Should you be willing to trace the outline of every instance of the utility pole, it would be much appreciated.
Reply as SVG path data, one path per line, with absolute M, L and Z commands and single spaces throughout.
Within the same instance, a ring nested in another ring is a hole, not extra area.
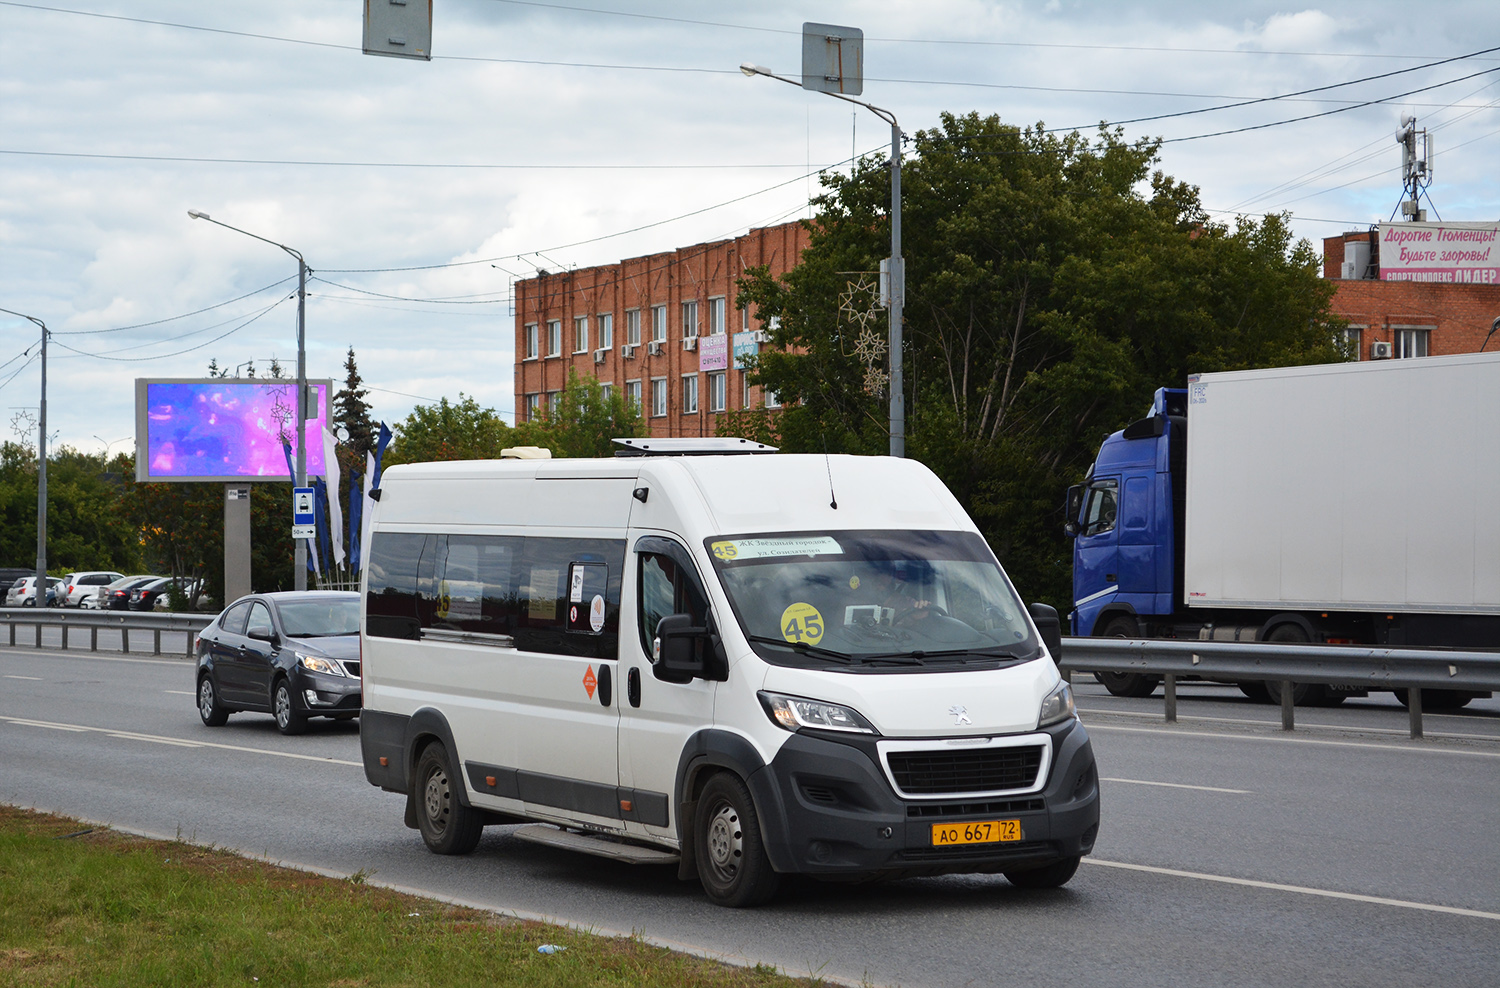
M 8 309 L 0 309 L 0 311 L 26 319 L 39 327 L 41 332 L 40 355 L 41 380 L 38 435 L 38 483 L 37 538 L 35 601 L 37 608 L 46 607 L 47 577 L 46 527 L 47 523 L 47 445 L 46 394 L 47 386 L 46 369 L 47 345 L 49 330 L 41 319 Z

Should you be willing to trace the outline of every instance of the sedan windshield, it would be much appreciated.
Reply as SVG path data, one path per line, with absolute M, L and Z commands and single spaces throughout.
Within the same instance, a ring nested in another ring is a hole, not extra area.
M 360 600 L 355 597 L 347 600 L 323 600 L 281 601 L 277 605 L 283 629 L 287 636 L 296 638 L 319 637 L 358 634 L 359 628 Z
M 716 537 L 704 540 L 743 631 L 767 661 L 799 665 L 835 663 L 850 667 L 1009 663 L 1033 658 L 1040 653 L 1020 602 L 982 539 L 972 532 L 844 531 L 822 534 L 793 533 L 745 537 Z

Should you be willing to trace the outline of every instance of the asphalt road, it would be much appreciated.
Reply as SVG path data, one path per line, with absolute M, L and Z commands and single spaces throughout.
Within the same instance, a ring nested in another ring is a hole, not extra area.
M 225 729 L 204 728 L 193 710 L 192 664 L 183 660 L 0 648 L 0 800 L 159 835 L 182 837 L 337 873 L 367 872 L 373 880 L 475 904 L 655 939 L 735 959 L 774 964 L 792 972 L 883 985 L 1494 986 L 1500 960 L 1500 700 L 1478 700 L 1462 715 L 1428 715 L 1426 740 L 1408 741 L 1404 711 L 1386 694 L 1333 709 L 1298 709 L 1298 731 L 1281 733 L 1277 709 L 1242 700 L 1232 688 L 1183 686 L 1178 725 L 1161 723 L 1161 700 L 1123 700 L 1080 682 L 1079 702 L 1103 775 L 1103 824 L 1096 852 L 1064 890 L 1027 893 L 994 876 L 944 877 L 856 887 L 792 880 L 769 906 L 746 912 L 715 908 L 670 868 L 638 868 L 518 842 L 504 827 L 489 828 L 477 852 L 461 859 L 432 856 L 401 822 L 402 799 L 368 786 L 359 765 L 357 725 L 317 721 L 305 737 L 282 738 L 267 715 L 235 715 Z

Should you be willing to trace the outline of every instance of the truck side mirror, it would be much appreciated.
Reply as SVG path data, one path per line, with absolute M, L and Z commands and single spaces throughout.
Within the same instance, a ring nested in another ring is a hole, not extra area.
M 688 614 L 674 614 L 662 618 L 659 622 L 653 646 L 652 665 L 653 674 L 658 680 L 682 684 L 704 675 L 706 670 L 705 649 L 708 644 L 708 628 L 692 626 L 692 617 Z
M 1084 498 L 1085 492 L 1085 485 L 1073 485 L 1068 488 L 1066 497 L 1064 531 L 1070 537 L 1077 536 L 1082 529 L 1078 521 Z
M 1055 663 L 1060 663 L 1062 656 L 1061 624 L 1057 611 L 1049 605 L 1040 602 L 1030 604 L 1028 609 L 1042 639 Z

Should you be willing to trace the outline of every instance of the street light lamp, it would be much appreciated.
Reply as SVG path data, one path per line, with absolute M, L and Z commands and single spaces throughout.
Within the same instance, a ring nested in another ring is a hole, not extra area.
M 37 608 L 46 606 L 47 580 L 46 526 L 47 522 L 47 440 L 46 417 L 46 363 L 47 341 L 50 333 L 42 319 L 8 309 L 0 309 L 1 312 L 24 318 L 39 327 L 41 332 L 40 367 L 40 400 L 39 413 L 37 538 L 35 601 Z
M 891 363 L 889 410 L 889 456 L 905 457 L 904 416 L 903 358 L 904 260 L 901 253 L 901 143 L 902 133 L 894 113 L 864 101 L 826 89 L 817 89 L 828 95 L 866 108 L 891 126 L 891 171 L 891 254 L 886 275 L 889 316 L 889 347 Z M 765 76 L 801 88 L 808 88 L 804 82 L 778 75 L 767 68 L 750 62 L 740 64 L 740 71 L 748 77 Z
M 191 219 L 203 220 L 275 246 L 297 259 L 299 267 L 298 274 L 296 418 L 295 436 L 296 452 L 294 486 L 298 488 L 307 486 L 306 455 L 307 386 L 305 360 L 305 286 L 309 269 L 301 253 L 287 246 L 214 219 L 207 213 L 189 209 L 188 214 Z M 305 590 L 307 586 L 307 547 L 305 539 L 295 539 L 294 586 L 296 590 Z

